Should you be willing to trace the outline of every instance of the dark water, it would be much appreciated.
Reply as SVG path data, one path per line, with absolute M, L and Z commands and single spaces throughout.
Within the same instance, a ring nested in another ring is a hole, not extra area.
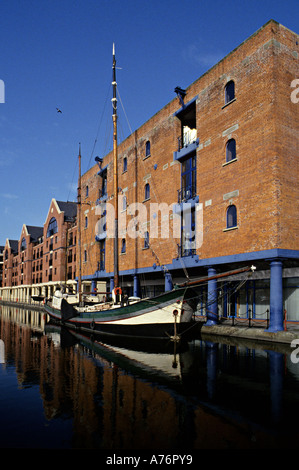
M 174 351 L 174 344 L 151 344 L 151 350 L 144 341 L 141 347 L 128 342 L 111 344 L 97 341 L 47 323 L 44 313 L 0 306 L 0 448 L 30 448 L 130 450 L 161 449 L 169 451 L 208 449 L 240 449 L 295 448 L 299 442 L 299 364 L 292 363 L 289 349 L 283 346 L 278 350 L 272 345 L 261 345 L 238 342 L 234 344 L 218 338 L 216 343 L 201 337 Z

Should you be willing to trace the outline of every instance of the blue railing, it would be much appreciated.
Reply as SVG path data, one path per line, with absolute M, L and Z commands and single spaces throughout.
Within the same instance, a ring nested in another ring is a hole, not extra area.
M 178 203 L 180 203 L 192 198 L 196 196 L 196 189 L 195 185 L 189 185 L 186 187 L 184 187 L 178 190 L 177 189 L 178 195 Z

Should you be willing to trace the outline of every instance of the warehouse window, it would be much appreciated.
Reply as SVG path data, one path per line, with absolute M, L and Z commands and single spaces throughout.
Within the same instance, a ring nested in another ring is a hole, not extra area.
M 58 228 L 56 219 L 52 217 L 49 223 L 47 233 L 47 237 L 49 237 L 58 232 Z
M 149 157 L 151 153 L 150 145 L 150 141 L 147 141 L 145 147 L 145 158 Z
M 196 153 L 190 157 L 182 161 L 181 166 L 181 188 L 178 192 L 178 201 L 179 203 L 183 202 L 192 198 L 196 195 Z
M 126 240 L 124 239 L 122 239 L 121 246 L 121 253 L 126 253 Z
M 225 105 L 233 100 L 234 100 L 235 96 L 235 86 L 234 81 L 230 81 L 226 84 L 225 89 Z
M 236 143 L 235 139 L 231 139 L 227 142 L 226 149 L 226 162 L 228 162 L 236 159 Z
M 237 226 L 237 210 L 235 205 L 230 205 L 227 210 L 227 228 L 232 228 Z
M 124 157 L 123 162 L 123 172 L 126 172 L 127 170 L 127 157 Z
M 186 256 L 193 256 L 196 252 L 196 248 L 195 244 L 196 240 L 196 224 L 195 207 L 191 208 L 186 208 L 186 210 L 182 211 L 181 216 L 181 245 L 178 245 L 179 252 L 179 256 L 185 257 Z
M 150 186 L 148 182 L 145 186 L 145 200 L 150 199 Z
M 144 249 L 148 249 L 149 247 L 149 233 L 147 230 L 144 235 Z
M 126 196 L 123 196 L 122 205 L 122 209 L 124 212 L 127 208 L 127 200 Z
M 99 198 L 108 196 L 107 195 L 107 168 L 103 170 L 102 169 L 101 176 L 102 177 L 101 188 L 99 190 Z

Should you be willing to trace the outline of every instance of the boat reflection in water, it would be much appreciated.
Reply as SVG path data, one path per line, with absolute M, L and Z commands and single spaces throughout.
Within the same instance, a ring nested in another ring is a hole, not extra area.
M 293 448 L 298 444 L 299 433 L 297 429 L 299 396 L 299 366 L 291 362 L 289 349 L 271 345 L 257 345 L 239 341 L 235 344 L 225 339 L 199 338 L 185 344 L 164 343 L 136 344 L 126 339 L 123 344 L 82 335 L 75 330 L 68 330 L 46 322 L 43 313 L 19 310 L 0 305 L 0 339 L 5 347 L 4 362 L 0 367 L 0 410 L 1 418 L 0 447 L 127 449 L 162 449 L 171 451 L 216 448 Z

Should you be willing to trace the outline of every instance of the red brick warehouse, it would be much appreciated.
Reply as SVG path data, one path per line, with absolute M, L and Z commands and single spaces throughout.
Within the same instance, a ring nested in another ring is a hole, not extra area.
M 276 22 L 271 20 L 197 80 L 184 90 L 176 88 L 176 97 L 119 145 L 119 219 L 126 210 L 126 226 L 120 234 L 119 246 L 120 272 L 123 288 L 129 294 L 145 296 L 160 293 L 185 276 L 196 277 L 228 270 L 238 266 L 256 264 L 256 272 L 239 292 L 219 298 L 217 313 L 244 316 L 251 310 L 253 316 L 263 318 L 270 303 L 275 312 L 275 328 L 281 328 L 282 308 L 286 308 L 290 317 L 299 320 L 298 303 L 298 262 L 299 258 L 298 225 L 298 127 L 299 105 L 291 100 L 291 83 L 298 75 L 299 36 Z M 113 162 L 111 153 L 103 157 L 100 171 L 96 165 L 82 176 L 82 193 L 90 206 L 86 209 L 82 227 L 84 252 L 83 277 L 92 282 L 103 280 L 113 283 L 113 241 L 108 232 L 107 207 L 113 203 Z M 149 210 L 153 203 L 169 205 L 176 203 L 174 213 L 170 213 L 169 222 L 170 229 L 175 218 L 181 216 L 181 235 L 176 238 L 150 237 L 157 220 L 159 231 L 167 214 Z M 128 229 L 137 213 L 127 214 L 133 203 L 143 204 L 147 208 L 148 220 L 139 220 L 138 232 L 141 236 L 133 238 L 128 235 Z M 193 239 L 188 239 L 188 233 L 195 231 L 196 210 L 201 213 L 197 236 L 201 242 L 196 246 Z M 182 203 L 190 203 L 190 217 L 183 218 Z M 222 292 L 226 290 L 226 283 L 222 282 Z M 204 288 L 202 306 L 207 294 Z

